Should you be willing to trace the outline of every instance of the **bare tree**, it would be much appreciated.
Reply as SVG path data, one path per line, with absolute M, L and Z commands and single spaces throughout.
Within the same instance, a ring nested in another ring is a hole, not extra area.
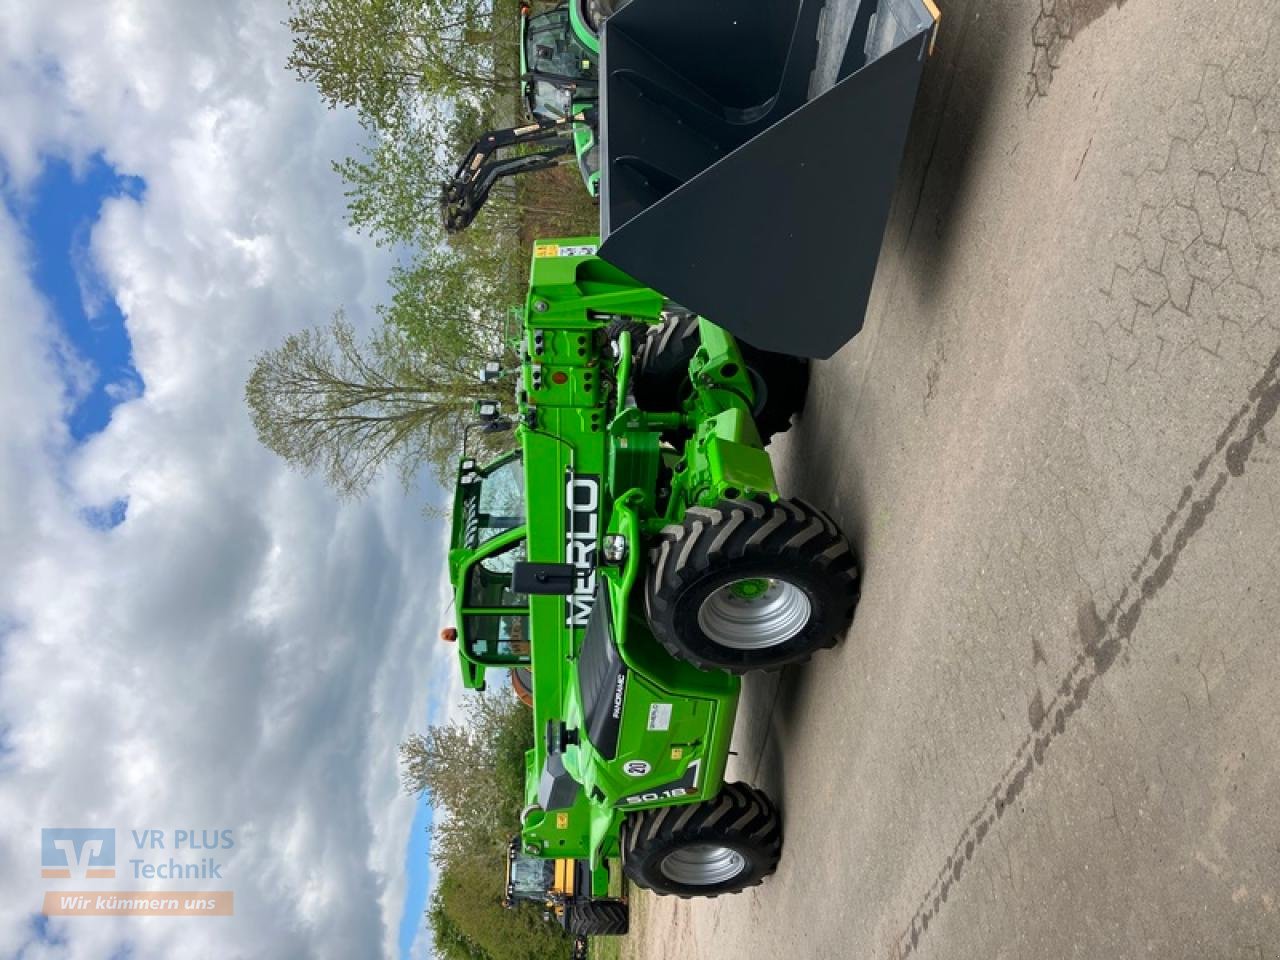
M 443 362 L 433 361 L 414 349 L 401 332 L 389 323 L 362 347 L 353 329 L 340 310 L 327 328 L 310 329 L 288 337 L 279 348 L 260 354 L 246 386 L 246 399 L 260 440 L 292 465 L 308 473 L 319 471 L 342 496 L 359 496 L 386 466 L 394 466 L 406 484 L 426 464 L 443 477 L 460 445 L 465 424 L 473 420 L 476 402 L 497 399 L 494 385 L 481 382 L 476 364 L 467 368 L 465 357 L 452 356 Z

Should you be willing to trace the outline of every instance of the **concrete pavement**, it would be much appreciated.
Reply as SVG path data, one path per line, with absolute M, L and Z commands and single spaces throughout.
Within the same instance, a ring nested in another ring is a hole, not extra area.
M 929 65 L 864 333 L 831 361 L 817 365 L 804 418 L 777 446 L 784 489 L 830 508 L 854 541 L 865 567 L 862 603 L 846 643 L 803 668 L 748 680 L 730 775 L 766 787 L 785 809 L 786 845 L 778 874 L 752 892 L 708 902 L 639 897 L 628 951 L 635 957 L 1280 958 L 1280 455 L 1280 127 L 1280 2 L 1179 0 L 960 0 L 946 4 L 937 55 Z

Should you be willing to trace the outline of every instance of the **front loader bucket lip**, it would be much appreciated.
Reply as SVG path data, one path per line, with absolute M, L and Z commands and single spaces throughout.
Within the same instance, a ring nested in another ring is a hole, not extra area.
M 881 0 L 881 6 L 917 16 L 891 46 L 869 52 L 874 38 L 862 37 L 869 51 L 850 50 L 843 62 L 858 67 L 826 92 L 806 102 L 807 82 L 818 47 L 804 32 L 816 18 L 812 0 L 720 0 L 720 8 L 734 9 L 738 2 L 772 3 L 773 27 L 780 7 L 791 7 L 797 26 L 784 37 L 758 35 L 758 41 L 780 43 L 778 96 L 761 98 L 757 110 L 718 103 L 681 72 L 655 26 L 678 0 L 635 0 L 606 23 L 602 45 L 602 257 L 757 347 L 803 356 L 828 358 L 861 329 L 920 78 L 936 25 L 936 8 L 926 0 Z M 806 91 L 796 96 L 801 70 Z

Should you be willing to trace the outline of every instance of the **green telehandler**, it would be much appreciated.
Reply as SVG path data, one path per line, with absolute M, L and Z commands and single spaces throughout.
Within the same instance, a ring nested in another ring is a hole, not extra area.
M 518 670 L 531 688 L 536 745 L 526 756 L 526 802 L 519 841 L 524 857 L 584 863 L 593 877 L 615 858 L 633 883 L 665 894 L 711 897 L 757 884 L 777 867 L 782 840 L 780 815 L 764 792 L 725 777 L 742 673 L 794 664 L 837 642 L 852 618 L 859 580 L 851 546 L 827 513 L 780 493 L 765 446 L 803 404 L 808 357 L 828 357 L 861 329 L 913 106 L 940 17 L 933 0 L 851 0 L 847 36 L 820 27 L 825 0 L 635 0 L 608 10 L 587 0 L 569 0 L 560 10 L 556 36 L 572 41 L 577 74 L 526 87 L 532 122 L 476 145 L 443 198 L 450 230 L 470 224 L 497 178 L 548 165 L 575 150 L 589 190 L 600 195 L 601 236 L 538 242 L 522 324 L 513 416 L 484 411 L 488 429 L 514 428 L 518 449 L 485 465 L 463 454 L 458 476 L 448 562 L 460 621 L 458 649 L 465 686 L 483 690 L 488 669 Z M 818 60 L 836 43 L 834 85 L 818 82 Z M 548 150 L 501 161 L 495 151 L 533 143 Z M 521 51 L 528 64 L 533 32 L 525 28 Z
M 683 310 L 597 256 L 597 239 L 586 237 L 536 243 L 519 341 L 514 407 L 506 416 L 490 407 L 481 416 L 514 429 L 519 448 L 485 465 L 463 455 L 457 481 L 448 561 L 459 618 L 457 641 L 464 686 L 483 689 L 487 671 L 526 668 L 531 678 L 535 747 L 526 754 L 526 795 L 519 843 L 528 857 L 581 860 L 593 872 L 618 859 L 631 882 L 664 894 L 715 896 L 756 884 L 775 869 L 781 849 L 781 818 L 763 791 L 724 779 L 742 674 L 797 663 L 838 642 L 851 620 L 859 589 L 851 545 L 826 513 L 780 492 L 764 445 L 801 408 L 806 388 L 807 362 L 741 345 L 721 328 Z

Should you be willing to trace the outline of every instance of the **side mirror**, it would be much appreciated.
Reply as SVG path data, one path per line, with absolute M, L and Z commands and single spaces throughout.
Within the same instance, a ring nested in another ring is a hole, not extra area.
M 563 563 L 540 563 L 518 562 L 514 565 L 510 588 L 516 593 L 542 595 L 572 595 L 576 589 L 578 570 L 573 564 Z

